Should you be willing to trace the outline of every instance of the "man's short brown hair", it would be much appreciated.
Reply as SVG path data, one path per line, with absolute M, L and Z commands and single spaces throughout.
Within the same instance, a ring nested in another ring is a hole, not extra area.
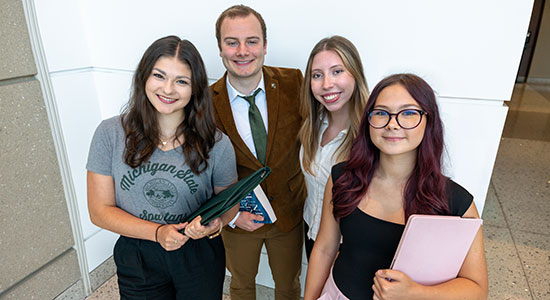
M 216 22 L 216 36 L 218 44 L 219 49 L 221 50 L 221 27 L 223 20 L 228 17 L 232 19 L 238 17 L 246 17 L 251 14 L 255 16 L 258 20 L 261 26 L 263 36 L 264 46 L 266 42 L 266 25 L 264 20 L 260 14 L 256 11 L 248 6 L 242 5 L 234 5 L 225 10 L 218 18 Z

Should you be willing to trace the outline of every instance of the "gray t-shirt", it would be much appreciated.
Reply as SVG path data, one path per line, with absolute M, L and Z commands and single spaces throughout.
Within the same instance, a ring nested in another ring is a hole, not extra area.
M 229 138 L 224 134 L 218 131 L 217 138 L 221 137 L 210 151 L 209 155 L 208 168 L 199 175 L 195 175 L 186 164 L 180 147 L 167 151 L 156 149 L 149 161 L 133 169 L 124 162 L 123 157 L 125 146 L 125 134 L 120 119 L 120 115 L 101 122 L 95 132 L 91 144 L 86 168 L 92 172 L 113 177 L 115 187 L 116 205 L 125 211 L 142 219 L 158 223 L 180 223 L 213 195 L 213 186 L 227 186 L 237 180 L 235 153 Z

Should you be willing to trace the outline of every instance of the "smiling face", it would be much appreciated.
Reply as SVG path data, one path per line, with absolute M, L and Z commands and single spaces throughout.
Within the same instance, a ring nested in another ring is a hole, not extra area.
M 220 32 L 221 36 L 220 55 L 225 66 L 230 80 L 255 80 L 259 81 L 261 77 L 261 72 L 266 52 L 266 44 L 264 40 L 260 23 L 254 15 L 251 14 L 245 17 L 225 18 L 222 23 Z
M 188 65 L 182 62 L 175 57 L 161 57 L 156 62 L 145 84 L 145 92 L 150 102 L 156 110 L 159 117 L 166 116 L 180 116 L 183 121 L 184 115 L 184 109 L 191 99 L 192 93 L 191 78 L 192 74 Z
M 426 117 L 423 117 L 420 123 L 416 128 L 407 130 L 400 127 L 393 115 L 390 121 L 385 127 L 378 129 L 369 126 L 370 137 L 373 143 L 380 151 L 380 155 L 412 155 L 416 156 L 416 152 L 423 138 L 426 127 Z M 373 109 L 383 109 L 393 114 L 405 109 L 417 109 L 422 110 L 418 103 L 401 84 L 394 84 L 383 89 L 378 96 Z
M 343 109 L 347 111 L 349 108 L 349 101 L 355 88 L 355 80 L 345 67 L 343 62 L 339 55 L 334 51 L 324 50 L 315 55 L 312 62 L 311 73 L 311 90 L 316 100 L 318 101 L 331 113 L 337 112 Z

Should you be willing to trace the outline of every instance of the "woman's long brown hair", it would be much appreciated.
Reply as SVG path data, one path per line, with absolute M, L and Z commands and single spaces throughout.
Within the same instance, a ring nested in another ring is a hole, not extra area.
M 302 164 L 306 172 L 315 175 L 311 168 L 311 164 L 315 156 L 318 149 L 320 129 L 323 117 L 327 117 L 328 112 L 325 107 L 316 100 L 311 90 L 312 63 L 315 55 L 323 51 L 333 51 L 341 58 L 346 69 L 352 76 L 355 80 L 355 88 L 349 100 L 350 105 L 349 118 L 350 122 L 347 133 L 342 143 L 336 150 L 333 156 L 337 162 L 345 160 L 349 153 L 352 143 L 358 132 L 361 115 L 368 99 L 369 93 L 360 57 L 358 52 L 352 42 L 341 36 L 333 36 L 328 38 L 324 38 L 315 45 L 310 54 L 305 72 L 305 77 L 301 87 L 301 102 L 300 106 L 301 114 L 306 117 L 302 126 L 299 132 L 299 136 L 303 149 L 303 155 Z
M 159 126 L 156 111 L 146 96 L 145 85 L 157 60 L 162 57 L 175 57 L 190 68 L 192 73 L 191 77 L 192 95 L 190 101 L 184 108 L 185 118 L 176 130 L 176 137 L 183 136 L 183 141 L 180 141 L 185 162 L 195 174 L 199 174 L 208 167 L 209 152 L 215 143 L 216 135 L 216 128 L 213 114 L 212 101 L 204 64 L 198 51 L 190 41 L 182 40 L 176 36 L 169 36 L 159 39 L 149 46 L 139 63 L 133 78 L 132 92 L 130 98 L 121 115 L 121 120 L 126 136 L 124 158 L 125 163 L 134 168 L 148 161 L 160 142 Z

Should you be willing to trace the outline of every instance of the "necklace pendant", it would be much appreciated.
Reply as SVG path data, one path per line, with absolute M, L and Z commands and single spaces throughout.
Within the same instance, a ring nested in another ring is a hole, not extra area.
M 161 141 L 163 146 L 166 146 L 167 142 L 168 141 Z

